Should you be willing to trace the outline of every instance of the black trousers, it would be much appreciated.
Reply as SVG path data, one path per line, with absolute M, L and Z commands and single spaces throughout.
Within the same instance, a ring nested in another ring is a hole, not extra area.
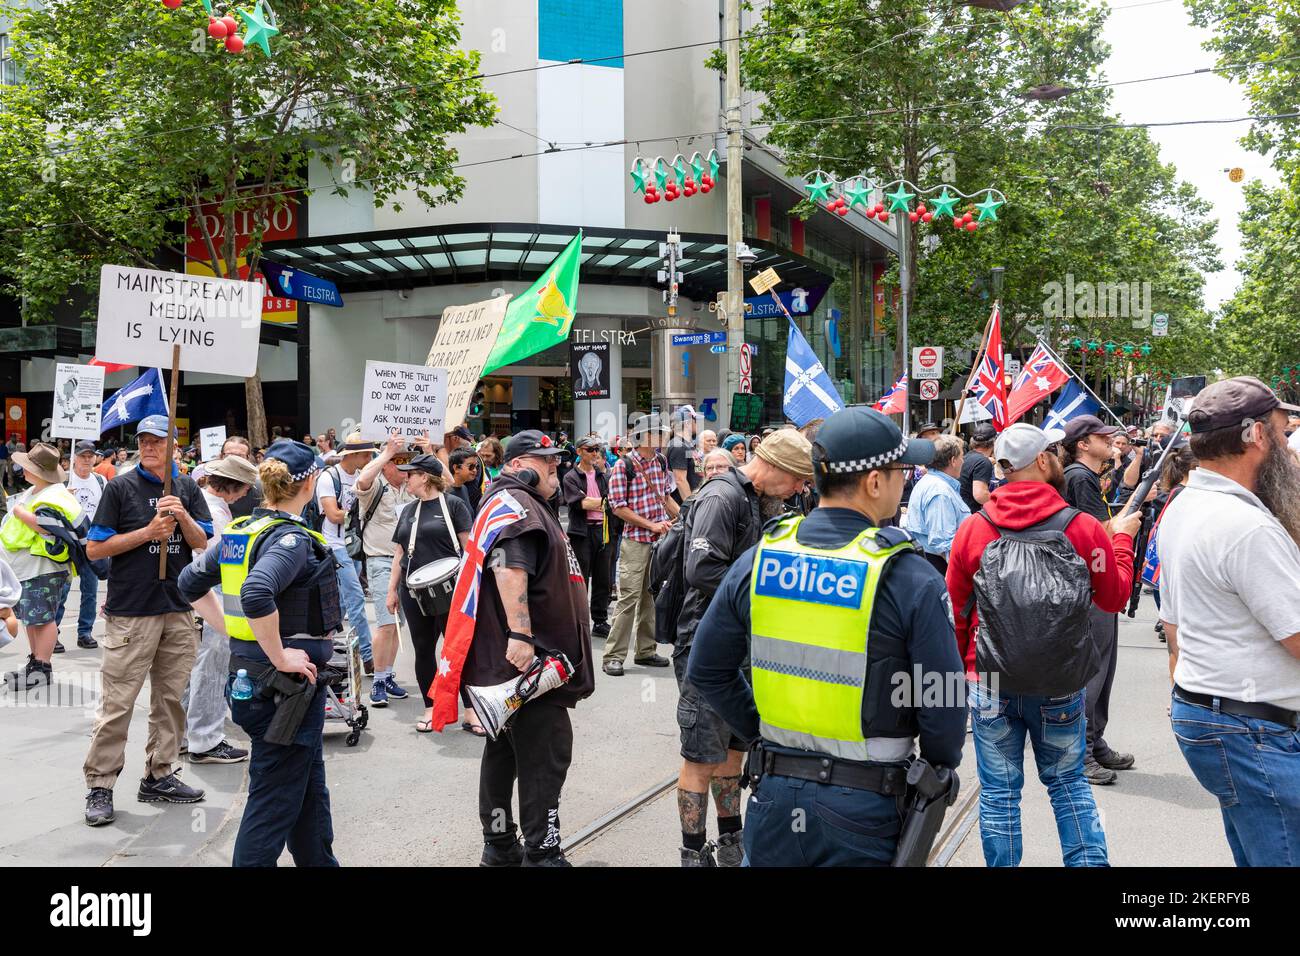
M 603 543 L 601 524 L 588 524 L 588 534 L 581 536 L 570 535 L 570 543 L 574 550 L 586 582 L 590 598 L 590 608 L 593 621 L 596 626 L 608 626 L 608 613 L 610 600 L 612 541 L 607 545 Z
M 1098 672 L 1087 682 L 1085 702 L 1086 730 L 1086 757 L 1092 757 L 1095 752 L 1106 754 L 1110 749 L 1103 737 L 1108 721 L 1109 705 L 1116 669 L 1117 660 L 1118 614 L 1104 612 L 1094 606 L 1090 610 L 1090 626 L 1093 639 L 1098 649 L 1100 661 Z
M 479 808 L 485 843 L 510 845 L 516 842 L 516 827 L 511 807 L 516 778 L 519 792 L 519 819 L 528 858 L 537 862 L 560 851 L 559 801 L 572 757 L 573 733 L 568 709 L 539 700 L 523 705 L 496 740 L 485 741 L 480 771 Z
M 423 703 L 427 708 L 433 705 L 429 695 L 437 672 L 437 645 L 447 626 L 448 616 L 428 617 L 424 615 L 404 584 L 399 584 L 398 588 L 401 605 L 407 628 L 411 635 L 415 657 L 415 672 Z

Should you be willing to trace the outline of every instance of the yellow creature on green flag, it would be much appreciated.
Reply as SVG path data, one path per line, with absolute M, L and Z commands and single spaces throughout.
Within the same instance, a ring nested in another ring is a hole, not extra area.
M 566 341 L 576 314 L 580 266 L 582 255 L 582 234 L 580 230 L 528 290 L 511 301 L 496 341 L 481 374 L 486 375 L 498 369 Z

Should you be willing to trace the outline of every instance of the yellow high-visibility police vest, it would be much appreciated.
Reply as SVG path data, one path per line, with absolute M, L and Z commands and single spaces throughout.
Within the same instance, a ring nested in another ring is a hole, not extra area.
M 0 527 L 0 546 L 12 553 L 26 550 L 36 556 L 46 558 L 58 563 L 68 563 L 70 571 L 75 575 L 75 565 L 70 563 L 71 551 L 66 544 L 51 540 L 34 531 L 21 521 L 12 510 L 14 504 L 11 500 L 11 508 Z M 43 491 L 44 497 L 36 503 L 18 503 L 32 511 L 41 507 L 47 507 L 59 513 L 75 526 L 82 516 L 82 506 L 64 485 L 53 485 Z
M 241 603 L 240 592 L 250 570 L 250 563 L 257 539 L 277 525 L 294 524 L 296 529 L 317 540 L 323 548 L 330 550 L 323 535 L 285 517 L 267 516 L 255 519 L 246 515 L 231 522 L 223 529 L 218 555 L 225 625 L 229 636 L 236 639 L 248 641 L 256 640 Z
M 819 752 L 843 759 L 868 760 L 867 743 L 863 733 L 863 698 L 866 691 L 868 633 L 875 597 L 884 567 L 896 554 L 915 549 L 912 542 L 880 547 L 875 540 L 878 529 L 869 528 L 841 548 L 823 549 L 800 544 L 795 538 L 802 517 L 783 522 L 764 537 L 755 553 L 751 582 L 751 658 L 753 691 L 763 738 L 777 745 Z

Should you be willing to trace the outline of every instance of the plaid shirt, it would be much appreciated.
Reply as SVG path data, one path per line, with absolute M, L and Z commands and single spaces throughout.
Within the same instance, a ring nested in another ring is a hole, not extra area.
M 666 467 L 658 454 L 647 460 L 634 448 L 627 457 L 634 465 L 637 475 L 630 483 L 626 469 L 620 462 L 611 469 L 608 487 L 608 502 L 611 509 L 625 507 L 652 523 L 666 521 L 668 517 L 663 501 L 669 490 L 669 480 Z M 653 531 L 630 523 L 625 523 L 624 534 L 628 539 L 644 543 L 652 543 L 659 537 Z

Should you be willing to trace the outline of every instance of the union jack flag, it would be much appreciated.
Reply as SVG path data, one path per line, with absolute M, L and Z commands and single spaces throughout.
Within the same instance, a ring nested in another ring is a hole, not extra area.
M 525 508 L 507 491 L 501 490 L 483 502 L 467 539 L 452 598 L 452 603 L 437 672 L 429 696 L 433 700 L 432 725 L 434 730 L 441 731 L 447 724 L 455 722 L 458 714 L 461 673 L 473 638 L 484 564 L 488 553 L 502 530 L 525 516 Z
M 1035 405 L 1067 382 L 1070 377 L 1069 373 L 1046 347 L 1040 341 L 1013 385 L 1012 391 L 1008 397 L 1008 424 L 1016 421 Z
M 990 413 L 995 431 L 1000 432 L 1010 423 L 1007 413 L 1007 398 L 1005 380 L 1005 363 L 1002 346 L 1000 309 L 995 305 L 989 325 L 987 338 L 984 344 L 984 355 L 971 388 L 971 395 Z

